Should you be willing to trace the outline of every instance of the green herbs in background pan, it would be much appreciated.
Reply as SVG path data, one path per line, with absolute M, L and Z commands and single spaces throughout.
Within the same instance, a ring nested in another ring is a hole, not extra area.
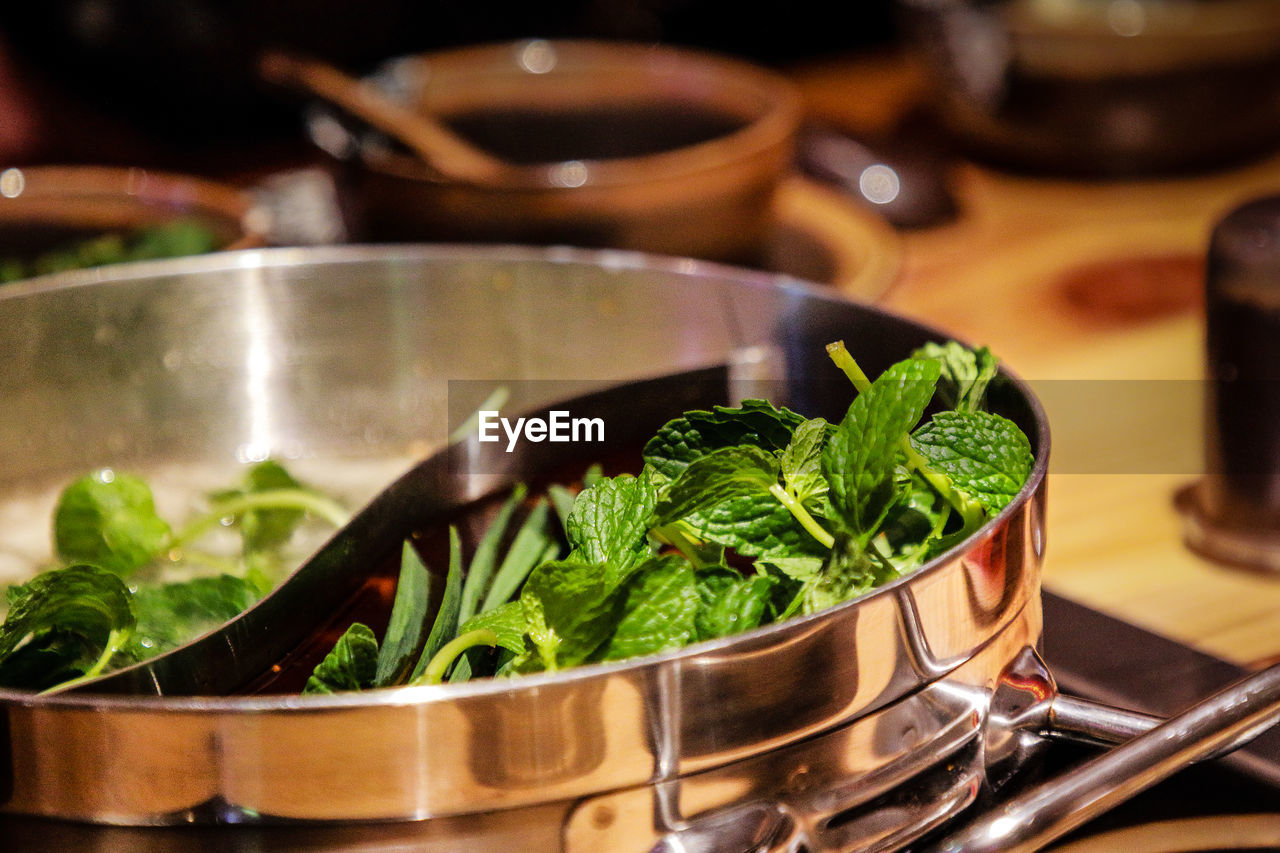
M 327 498 L 296 481 L 280 464 L 269 460 L 251 467 L 238 486 L 210 495 L 206 511 L 177 528 L 158 515 L 150 486 L 140 478 L 105 469 L 73 481 L 61 494 L 54 513 L 54 547 L 60 564 L 7 591 L 8 613 L 0 629 L 0 686 L 36 690 L 58 689 L 164 652 L 219 626 L 259 600 L 288 570 L 283 550 L 300 526 L 313 518 L 334 526 L 345 522 L 346 512 Z M 203 550 L 214 535 L 228 537 L 236 533 L 234 546 Z
M 207 226 L 191 220 L 178 219 L 172 221 L 142 228 L 129 232 L 110 232 L 73 242 L 30 256 L 15 255 L 0 257 L 0 283 L 4 283 L 69 270 L 95 267 L 124 262 L 186 256 L 211 252 L 217 248 L 217 237 Z
M 562 485 L 531 501 L 523 485 L 515 489 L 467 560 L 456 530 L 451 529 L 449 566 L 443 580 L 428 570 L 407 542 L 390 623 L 381 644 L 364 624 L 353 624 L 309 679 L 304 692 L 321 693 L 550 671 L 665 651 L 829 608 L 910 572 L 974 532 L 1018 494 L 1034 466 L 1029 440 L 1014 423 L 984 409 L 986 388 L 996 374 L 996 361 L 988 349 L 971 350 L 954 343 L 927 345 L 871 382 L 840 342 L 827 347 L 833 363 L 850 379 L 856 394 L 841 422 L 827 423 L 760 400 L 685 414 L 665 424 L 645 446 L 643 471 L 609 478 L 590 471 L 576 497 Z M 530 506 L 517 529 L 513 519 Z

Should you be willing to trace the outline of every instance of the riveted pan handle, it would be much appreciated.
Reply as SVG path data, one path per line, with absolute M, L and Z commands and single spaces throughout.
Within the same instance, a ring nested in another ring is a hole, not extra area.
M 1243 744 L 1280 719 L 1280 664 L 1246 677 L 1183 712 L 1072 771 L 1016 797 L 930 848 L 930 853 L 1035 851 L 1197 760 L 1202 760 Z M 1081 700 L 1069 700 L 1062 705 L 1068 718 L 1084 727 L 1088 715 Z

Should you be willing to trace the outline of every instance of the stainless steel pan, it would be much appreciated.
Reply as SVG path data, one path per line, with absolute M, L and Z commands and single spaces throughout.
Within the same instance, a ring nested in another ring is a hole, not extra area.
M 1031 434 L 1039 464 L 1017 501 L 961 547 L 903 580 L 828 612 L 663 656 L 517 680 L 330 697 L 0 694 L 0 792 L 8 837 L 136 849 L 200 843 L 286 849 L 680 849 L 896 849 L 951 821 L 1025 763 L 1048 732 L 1113 742 L 1148 730 L 1155 721 L 1059 697 L 1033 650 L 1040 632 L 1039 582 L 1048 437 L 1042 411 L 1025 387 L 1010 379 L 995 400 Z M 725 373 L 727 395 L 779 390 L 800 410 L 826 413 L 849 393 L 823 362 L 822 344 L 843 337 L 873 372 L 940 333 L 803 284 L 725 267 L 612 252 L 417 247 L 269 250 L 80 273 L 0 290 L 0 393 L 0 494 L 16 495 L 103 464 L 142 472 L 226 468 L 271 452 L 346 479 L 353 500 L 370 495 L 417 459 L 446 443 L 450 392 L 460 381 L 508 384 L 530 408 L 580 390 L 584 380 L 612 385 L 708 368 Z M 1181 733 L 1178 761 L 1206 754 L 1267 718 L 1276 697 L 1259 693 L 1225 734 Z M 1174 769 L 1167 757 L 1112 769 L 1092 789 L 1112 790 L 1117 773 L 1150 781 Z M 494 485 L 491 471 L 471 484 L 477 492 Z

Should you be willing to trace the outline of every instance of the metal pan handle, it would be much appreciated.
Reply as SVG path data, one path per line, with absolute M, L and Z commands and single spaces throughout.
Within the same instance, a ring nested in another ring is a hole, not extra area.
M 928 848 L 931 853 L 1035 851 L 1190 764 L 1240 746 L 1280 719 L 1280 663 L 1242 679 L 1218 693 L 1059 778 L 1051 780 L 1016 797 L 956 833 Z M 1119 737 L 1127 726 L 1135 731 L 1143 727 L 1140 715 L 1129 715 L 1065 697 L 1055 697 L 1050 713 L 1051 733 L 1061 736 L 1085 735 L 1085 739 L 1102 740 L 1108 729 Z M 1053 729 L 1055 716 L 1061 728 Z

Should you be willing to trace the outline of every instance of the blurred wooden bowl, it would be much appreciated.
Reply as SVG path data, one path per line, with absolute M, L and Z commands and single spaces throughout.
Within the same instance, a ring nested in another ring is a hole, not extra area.
M 311 111 L 308 130 L 318 145 L 351 165 L 348 187 L 356 200 L 356 230 L 363 239 L 504 242 L 622 248 L 655 253 L 744 262 L 755 261 L 766 241 L 774 193 L 790 167 L 801 110 L 800 96 L 786 80 L 754 65 L 692 50 L 623 43 L 539 40 L 456 49 L 393 60 L 366 81 L 404 105 L 434 114 L 463 137 L 514 165 L 499 182 L 483 185 L 449 181 L 384 136 L 320 104 Z
M 0 258 L 28 258 L 43 251 L 54 251 L 106 234 L 128 234 L 181 220 L 193 223 L 206 231 L 213 251 L 266 246 L 266 221 L 261 221 L 250 194 L 234 187 L 189 176 L 127 167 L 73 166 L 42 166 L 27 168 L 10 168 L 0 172 Z

